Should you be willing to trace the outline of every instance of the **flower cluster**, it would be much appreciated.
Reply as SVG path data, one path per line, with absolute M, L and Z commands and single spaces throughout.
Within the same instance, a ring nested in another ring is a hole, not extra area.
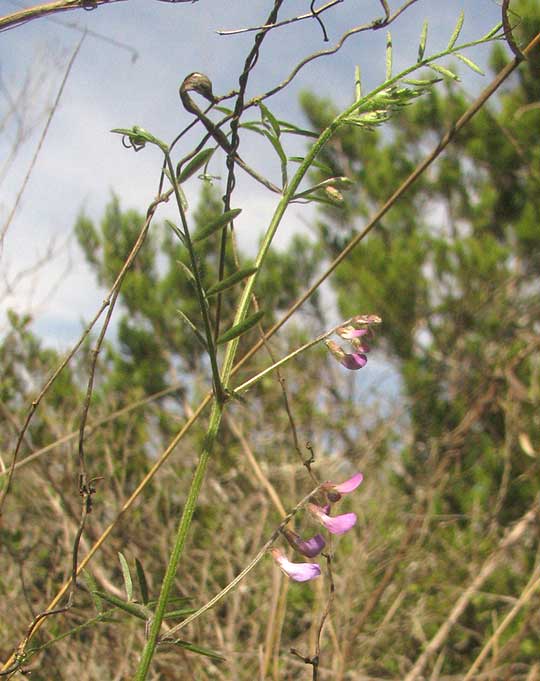
M 370 349 L 365 338 L 373 333 L 372 326 L 381 323 L 381 318 L 376 315 L 359 315 L 354 317 L 342 326 L 336 329 L 336 333 L 343 339 L 348 341 L 352 347 L 353 352 L 347 352 L 339 345 L 334 341 L 325 339 L 325 343 L 331 353 L 344 367 L 350 370 L 357 370 L 364 367 L 367 362 L 367 354 Z
M 346 481 L 338 485 L 329 481 L 322 484 L 320 490 L 325 493 L 326 497 L 330 503 L 322 507 L 312 503 L 307 504 L 307 509 L 316 521 L 321 524 L 332 534 L 343 534 L 349 530 L 355 525 L 357 518 L 355 513 L 347 513 L 334 516 L 330 515 L 331 504 L 340 500 L 342 495 L 352 492 L 361 484 L 363 477 L 361 473 L 357 473 Z M 322 573 L 318 563 L 295 563 L 288 560 L 283 552 L 277 548 L 272 548 L 270 551 L 274 559 L 282 571 L 292 579 L 300 582 L 310 580 L 317 577 Z M 292 530 L 285 528 L 282 533 L 292 547 L 301 554 L 309 558 L 317 556 L 324 548 L 326 543 L 324 538 L 320 533 L 309 539 L 305 540 Z

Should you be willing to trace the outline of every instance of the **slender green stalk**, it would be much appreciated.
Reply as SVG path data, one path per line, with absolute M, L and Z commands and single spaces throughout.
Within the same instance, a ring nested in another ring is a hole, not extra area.
M 293 198 L 301 182 L 317 156 L 335 132 L 349 116 L 369 102 L 374 96 L 391 86 L 419 68 L 456 51 L 485 42 L 483 38 L 434 55 L 406 69 L 393 78 L 386 81 L 366 96 L 356 101 L 334 119 L 330 125 L 323 131 L 307 153 L 278 204 L 262 242 L 254 265 L 258 269 L 247 281 L 242 294 L 234 321 L 234 325 L 241 323 L 246 317 L 250 304 L 255 282 L 270 248 L 273 239 L 288 205 Z M 206 470 L 219 429 L 224 405 L 219 399 L 214 401 L 204 445 L 188 495 L 180 521 L 148 637 L 134 681 L 145 681 L 155 650 L 169 595 L 172 588 L 180 558 L 182 554 Z M 222 369 L 219 386 L 228 387 L 239 339 L 235 338 L 228 343 Z M 185 228 L 185 216 L 182 211 L 178 187 L 174 188 Z M 175 177 L 170 159 L 165 151 L 171 177 Z M 205 296 L 201 286 L 201 295 Z
M 210 360 L 215 394 L 218 402 L 223 402 L 224 395 L 218 367 L 216 349 L 214 341 L 206 296 L 202 283 L 201 277 L 186 218 L 175 173 L 170 156 L 169 152 L 165 150 L 165 158 L 171 181 L 173 184 L 174 193 L 182 223 L 185 240 L 185 244 L 190 257 L 192 269 L 195 279 L 195 286 L 204 325 L 208 353 Z
M 269 373 L 285 364 L 296 357 L 303 352 L 317 344 L 332 334 L 341 326 L 345 326 L 352 320 L 347 320 L 330 330 L 320 335 L 301 346 L 260 372 L 235 388 L 233 393 L 239 393 L 248 389 Z
M 147 640 L 134 681 L 145 681 L 154 653 L 169 597 L 174 581 L 178 565 L 185 543 L 195 509 L 198 497 L 218 430 L 222 414 L 222 404 L 214 400 L 204 447 L 200 457 L 182 514 L 173 548 L 162 584 L 158 602 L 155 610 Z
M 269 373 L 285 364 L 306 350 L 312 347 L 321 341 L 327 334 L 324 335 L 312 340 L 293 351 L 254 376 L 235 388 L 233 393 L 241 393 L 248 389 Z

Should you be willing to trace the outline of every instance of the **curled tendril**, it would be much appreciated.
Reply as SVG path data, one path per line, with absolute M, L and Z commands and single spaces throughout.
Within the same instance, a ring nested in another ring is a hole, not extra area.
M 133 135 L 132 136 L 128 135 L 122 135 L 122 145 L 128 149 L 132 149 L 137 152 L 143 149 L 146 145 L 146 141 Z
M 319 15 L 318 11 L 316 11 L 314 6 L 315 4 L 315 0 L 312 0 L 310 7 L 311 13 L 314 18 L 319 24 L 323 33 L 323 38 L 324 42 L 328 42 L 329 40 L 324 24 Z

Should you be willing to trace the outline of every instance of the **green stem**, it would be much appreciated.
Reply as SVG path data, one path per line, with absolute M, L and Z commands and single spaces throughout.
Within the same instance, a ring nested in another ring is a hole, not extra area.
M 172 587 L 174 583 L 178 565 L 186 540 L 196 506 L 198 497 L 220 424 L 222 413 L 222 404 L 214 400 L 204 447 L 200 457 L 182 514 L 173 548 L 162 584 L 158 602 L 155 610 L 147 640 L 134 681 L 145 681 L 154 653 Z
M 165 150 L 165 157 L 177 204 L 182 223 L 186 247 L 189 253 L 192 268 L 195 279 L 195 286 L 204 325 L 208 353 L 210 360 L 215 394 L 218 402 L 223 403 L 224 394 L 217 361 L 217 357 L 209 314 L 207 301 L 202 282 L 186 218 L 181 199 L 177 181 L 169 153 Z

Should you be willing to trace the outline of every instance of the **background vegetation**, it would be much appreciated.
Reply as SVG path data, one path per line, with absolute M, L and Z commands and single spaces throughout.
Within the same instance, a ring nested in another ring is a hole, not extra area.
M 334 680 L 540 679 L 540 576 L 538 518 L 540 459 L 540 297 L 540 52 L 537 48 L 444 152 L 349 255 L 330 280 L 341 319 L 363 312 L 382 316 L 367 369 L 349 374 L 318 346 L 263 379 L 227 409 L 174 586 L 169 627 L 206 602 L 238 574 L 280 523 L 282 508 L 291 509 L 313 486 L 302 463 L 312 454 L 320 479 L 342 480 L 361 470 L 366 481 L 356 493 L 341 500 L 340 512 L 354 510 L 360 518 L 354 530 L 336 541 L 332 569 L 336 596 L 321 639 L 317 630 L 328 599 L 328 579 L 296 584 L 282 577 L 267 558 L 233 592 L 183 631 L 181 637 L 195 646 L 159 646 L 149 679 L 304 679 L 312 672 L 292 648 L 309 657 L 320 643 L 319 678 Z M 165 450 L 208 390 L 209 358 L 176 310 L 196 319 L 199 308 L 179 259 L 188 267 L 186 251 L 166 224 L 155 223 L 120 288 L 118 338 L 104 343 L 97 358 L 85 445 L 96 491 L 80 545 L 83 553 L 102 535 L 161 451 Z M 203 413 L 88 565 L 69 612 L 49 618 L 30 643 L 26 671 L 34 679 L 132 679 L 145 638 L 145 622 L 118 605 L 117 598 L 141 605 L 156 599 L 187 492 L 204 441 L 208 414 Z M 90 337 L 48 391 L 24 435 L 22 452 L 0 525 L 0 654 L 5 661 L 32 621 L 70 576 L 74 536 L 80 523 L 77 441 L 95 339 Z M 267 330 L 341 250 L 470 104 L 459 85 L 449 77 L 374 131 L 344 126 L 336 132 L 311 171 L 312 184 L 342 175 L 354 181 L 353 190 L 323 198 L 312 238 L 296 236 L 287 251 L 270 254 L 255 288 Z M 30 318 L 13 314 L 0 346 L 3 473 L 0 482 L 5 484 L 9 457 L 33 399 L 62 358 L 29 329 Z M 97 281 L 111 287 L 145 220 L 114 195 L 99 225 L 81 213 L 74 232 Z M 326 292 L 324 300 L 315 295 L 287 327 L 236 374 L 236 385 L 330 326 L 333 298 Z M 337 106 L 306 91 L 301 101 L 310 129 L 319 133 L 339 115 Z M 522 46 L 540 31 L 540 11 L 536 2 L 514 2 L 516 41 Z M 221 186 L 205 182 L 192 220 L 199 231 L 222 212 Z M 205 286 L 212 284 L 219 240 L 206 239 L 198 253 Z M 496 75 L 511 58 L 499 42 L 491 50 L 491 71 Z M 261 335 L 256 326 L 241 338 L 240 357 Z M 235 310 L 225 298 L 222 329 L 231 325 Z M 130 567 L 134 584 L 131 599 L 125 571 L 119 552 Z M 149 597 L 137 572 L 137 561 L 145 572 Z M 237 256 L 245 267 L 252 263 L 240 246 Z M 234 268 L 233 250 L 227 250 L 226 269 Z

